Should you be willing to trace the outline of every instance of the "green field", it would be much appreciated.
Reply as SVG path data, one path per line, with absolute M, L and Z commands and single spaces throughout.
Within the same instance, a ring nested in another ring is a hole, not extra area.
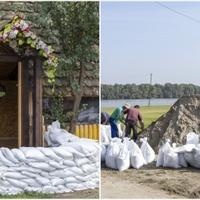
M 144 106 L 140 108 L 140 110 L 142 114 L 144 120 L 145 128 L 149 126 L 154 120 L 155 122 L 157 118 L 158 119 L 161 115 L 165 113 L 169 110 L 170 106 L 153 106 L 147 107 L 149 106 Z M 102 108 L 102 111 L 107 112 L 110 114 L 111 114 L 114 109 L 115 108 Z

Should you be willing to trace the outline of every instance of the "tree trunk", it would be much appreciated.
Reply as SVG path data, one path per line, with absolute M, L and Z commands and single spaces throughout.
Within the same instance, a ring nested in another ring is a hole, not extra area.
M 72 91 L 74 98 L 73 111 L 72 109 L 73 115 L 70 126 L 70 131 L 71 133 L 75 133 L 76 126 L 78 114 L 79 109 L 82 98 L 83 92 L 83 82 L 85 78 L 85 69 L 82 63 L 81 62 L 81 67 L 79 75 L 79 86 L 80 90 L 78 91 Z

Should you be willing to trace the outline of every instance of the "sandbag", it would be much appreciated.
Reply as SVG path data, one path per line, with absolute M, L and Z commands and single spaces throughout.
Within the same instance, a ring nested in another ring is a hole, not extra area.
M 155 153 L 154 151 L 148 143 L 147 140 L 146 136 L 145 138 L 141 138 L 140 140 L 142 143 L 141 147 L 140 148 L 142 152 L 144 158 L 146 162 L 146 164 L 153 162 L 155 158 Z
M 178 153 L 174 152 L 172 148 L 168 149 L 170 150 L 164 151 L 164 160 L 163 167 L 179 168 L 181 167 L 179 164 L 179 162 Z
M 130 161 L 131 167 L 132 167 L 136 169 L 138 169 L 142 167 L 142 166 L 146 164 L 146 162 L 141 151 L 141 150 L 135 142 L 131 140 L 125 140 L 124 138 L 124 141 L 126 144 L 130 153 Z
M 107 150 L 107 151 L 105 159 L 105 163 L 108 168 L 117 169 L 116 157 L 118 156 L 119 152 L 120 148 L 119 150 L 119 145 L 116 143 L 112 142 L 108 145 Z
M 105 144 L 101 144 L 101 161 L 104 162 L 105 161 L 106 151 L 107 148 Z
M 109 144 L 110 140 L 108 135 L 107 132 L 108 128 L 106 127 L 109 125 L 100 125 L 101 140 L 102 144 Z M 110 131 L 111 133 L 111 130 Z
M 121 143 L 119 147 L 119 153 L 117 157 L 116 158 L 117 169 L 120 171 L 123 171 L 129 168 L 130 166 L 130 154 L 126 145 Z
M 186 144 L 192 144 L 197 145 L 199 142 L 199 137 L 196 133 L 192 132 L 188 133 L 186 137 L 187 137 L 186 140 Z
M 185 160 L 184 153 L 178 153 L 178 157 L 179 165 L 182 167 L 186 167 L 184 168 L 188 167 L 187 161 Z
M 170 140 L 167 140 L 165 144 L 160 147 L 157 160 L 156 165 L 156 167 L 162 167 L 164 163 L 164 158 L 165 152 L 166 154 L 169 150 L 170 151 L 171 146 L 170 145 Z

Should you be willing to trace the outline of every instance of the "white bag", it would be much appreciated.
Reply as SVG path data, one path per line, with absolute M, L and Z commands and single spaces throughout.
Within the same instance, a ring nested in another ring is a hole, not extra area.
M 146 164 L 146 162 L 141 151 L 141 150 L 135 142 L 131 140 L 132 141 L 127 140 L 126 143 L 127 146 L 130 153 L 130 159 L 131 167 L 138 169 L 142 167 L 142 166 Z
M 184 157 L 184 153 L 178 153 L 178 156 L 179 164 L 182 168 L 183 167 L 187 168 L 188 166 L 187 162 Z
M 101 142 L 104 144 L 109 144 L 110 141 L 108 135 L 106 134 L 107 130 L 107 126 L 106 128 L 107 125 L 100 125 L 101 140 Z
M 119 171 L 123 171 L 129 168 L 130 166 L 130 154 L 127 147 L 126 146 L 126 145 L 121 143 L 119 146 L 119 153 L 117 157 L 116 156 L 116 161 L 117 167 Z
M 116 158 L 118 156 L 119 152 L 119 144 L 112 142 L 108 145 L 107 150 L 107 151 L 105 159 L 105 163 L 108 168 L 117 169 Z
M 148 143 L 147 140 L 146 136 L 145 138 L 141 138 L 141 140 L 142 144 L 140 148 L 142 152 L 144 158 L 147 164 L 153 162 L 155 158 L 155 153 L 154 151 Z
M 199 142 L 199 135 L 195 134 L 197 133 L 191 132 L 187 134 L 186 144 L 193 144 L 197 145 Z
M 166 167 L 176 168 L 180 168 L 181 166 L 180 167 L 179 162 L 178 153 L 175 153 L 171 147 L 170 151 L 166 152 L 164 152 L 164 162 L 163 166 Z
M 101 144 L 101 161 L 104 162 L 105 161 L 106 151 L 106 145 L 105 144 Z
M 165 144 L 160 147 L 157 160 L 156 165 L 156 167 L 160 167 L 164 165 L 164 155 L 168 150 L 169 152 L 171 147 L 170 144 L 170 140 L 167 140 Z

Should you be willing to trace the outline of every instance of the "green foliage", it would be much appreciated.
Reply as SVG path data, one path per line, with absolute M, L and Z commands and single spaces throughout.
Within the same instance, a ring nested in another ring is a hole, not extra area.
M 33 192 L 27 192 L 23 193 L 15 195 L 0 195 L 0 198 L 3 199 L 44 199 L 55 198 L 51 195 L 53 194 L 48 194 Z
M 99 3 L 97 2 L 48 2 L 48 4 L 45 2 L 40 2 L 33 5 L 36 12 L 40 12 L 39 17 L 35 15 L 29 16 L 32 21 L 36 24 L 40 24 L 40 26 L 48 38 L 50 34 L 52 37 L 57 39 L 56 41 L 62 53 L 60 56 L 58 67 L 58 73 L 63 76 L 65 76 L 68 80 L 67 84 L 72 88 L 72 91 L 79 92 L 80 88 L 80 68 L 86 65 L 84 64 L 93 62 L 98 63 L 98 56 L 99 34 Z M 94 65 L 94 71 L 98 71 L 98 65 Z
M 66 126 L 66 122 L 70 120 L 71 116 L 71 114 L 70 112 L 66 114 L 65 112 L 64 114 L 64 101 L 63 97 L 59 96 L 54 96 L 50 99 L 49 108 L 44 113 L 45 121 L 49 122 L 50 124 L 53 121 L 58 120 L 61 124 L 61 125 L 64 129 Z
M 191 84 L 176 84 L 166 83 L 165 85 L 155 84 L 156 85 L 142 84 L 138 85 L 134 84 L 127 84 L 123 85 L 121 84 L 109 85 L 103 84 L 101 87 L 102 95 L 102 99 L 138 99 L 149 98 L 150 95 L 152 99 L 153 98 L 179 98 L 184 95 L 187 95 L 200 94 L 200 86 L 198 86 Z

